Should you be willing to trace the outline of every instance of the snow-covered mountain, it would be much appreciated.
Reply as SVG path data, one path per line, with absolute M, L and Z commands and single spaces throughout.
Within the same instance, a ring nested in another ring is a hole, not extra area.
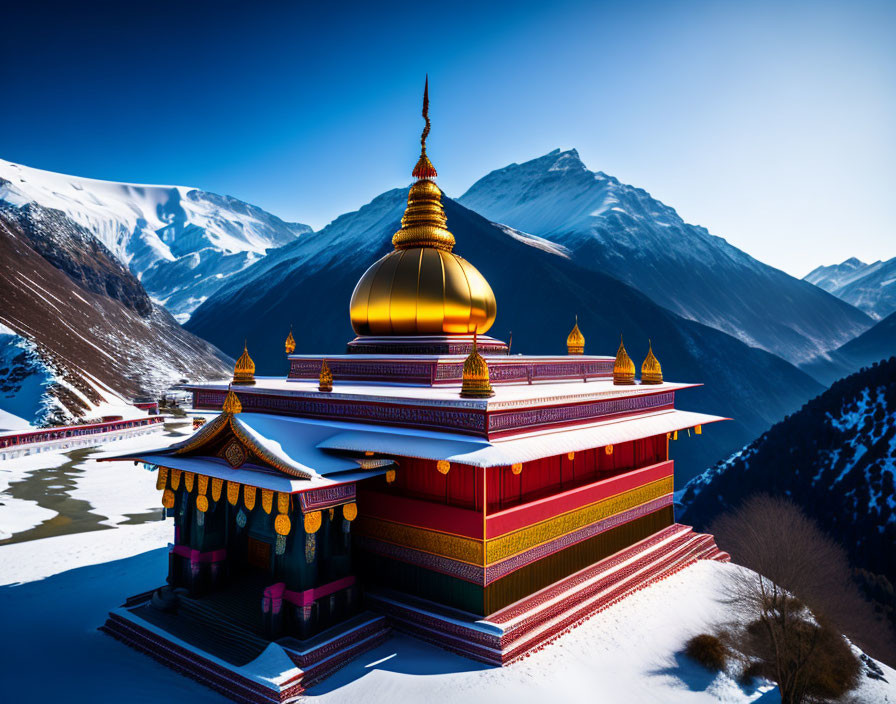
M 680 521 L 706 530 L 715 517 L 739 505 L 749 495 L 760 492 L 789 497 L 821 525 L 826 532 L 844 546 L 855 567 L 868 571 L 868 587 L 887 586 L 876 597 L 896 627 L 896 601 L 892 585 L 896 583 L 896 392 L 896 356 L 834 383 L 828 390 L 721 463 L 688 483 L 679 500 L 685 510 L 675 512 Z
M 478 180 L 458 201 L 489 219 L 549 240 L 568 249 L 579 264 L 622 280 L 675 313 L 723 331 L 752 346 L 762 347 L 796 364 L 845 343 L 873 324 L 871 319 L 859 310 L 747 255 L 701 227 L 685 223 L 672 208 L 651 197 L 646 191 L 622 183 L 607 174 L 588 170 L 575 150 L 556 150 L 540 158 L 496 170 Z
M 881 319 L 896 311 L 896 257 L 889 260 L 867 264 L 856 258 L 851 258 L 839 264 L 817 267 L 803 279 L 827 291 L 841 299 L 863 310 L 876 319 Z
M 182 378 L 221 378 L 227 375 L 230 367 L 220 351 L 185 331 L 163 307 L 153 303 L 136 277 L 90 232 L 59 211 L 31 203 L 15 206 L 0 202 L 0 405 L 7 413 L 34 424 L 95 417 L 141 394 L 156 394 Z
M 229 277 L 263 256 L 268 249 L 281 246 L 312 230 L 306 225 L 285 222 L 261 209 L 233 198 L 182 186 L 157 186 L 111 182 L 58 174 L 0 160 L 0 202 L 18 208 L 30 203 L 60 211 L 93 235 L 140 279 L 151 296 L 182 322 Z
M 494 224 L 448 198 L 443 198 L 449 227 L 458 241 L 454 251 L 470 260 L 486 276 L 496 294 L 499 312 L 491 333 L 506 340 L 512 329 L 514 350 L 532 354 L 566 353 L 565 342 L 576 313 L 590 353 L 614 354 L 622 331 L 630 354 L 640 365 L 649 337 L 669 379 L 707 382 L 706 386 L 686 392 L 681 401 L 708 412 L 737 418 L 692 441 L 681 440 L 674 449 L 682 478 L 709 465 L 755 437 L 783 415 L 794 410 L 822 389 L 814 380 L 785 361 L 712 328 L 687 320 L 656 304 L 631 287 L 607 275 L 582 268 L 563 248 Z M 391 235 L 398 229 L 409 190 L 391 189 L 353 213 L 344 214 L 322 230 L 275 251 L 231 279 L 197 310 L 185 327 L 235 356 L 246 338 L 260 374 L 285 374 L 287 367 L 282 345 L 291 324 L 299 348 L 305 352 L 340 353 L 353 336 L 347 308 L 354 286 L 368 266 L 391 249 Z

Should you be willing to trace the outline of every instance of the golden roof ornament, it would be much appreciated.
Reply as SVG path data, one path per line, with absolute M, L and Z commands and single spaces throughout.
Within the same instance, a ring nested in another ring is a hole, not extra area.
M 237 414 L 242 412 L 242 405 L 237 395 L 229 388 L 225 397 L 222 408 L 222 413 L 232 415 Z
M 293 336 L 292 327 L 290 327 L 289 333 L 285 341 L 285 352 L 287 355 L 291 354 L 295 351 L 296 345 L 295 340 Z
M 574 327 L 568 336 L 566 342 L 569 355 L 580 355 L 584 354 L 585 339 L 578 326 L 577 321 L 577 315 L 576 315 Z
M 333 375 L 325 358 L 322 362 L 319 378 L 319 391 L 324 392 L 331 392 L 333 389 Z
M 428 88 L 428 77 L 425 84 L 422 112 L 425 124 L 421 138 L 421 155 L 413 171 L 416 181 L 409 190 L 407 205 L 400 228 L 391 239 L 395 249 L 369 267 L 357 284 L 351 298 L 350 313 L 352 326 L 357 335 L 395 336 L 485 333 L 493 324 L 497 312 L 494 294 L 487 281 L 474 266 L 453 252 L 455 238 L 447 228 L 447 220 L 441 201 L 441 191 L 433 180 L 437 174 L 426 153 L 426 140 L 430 130 Z
M 613 381 L 614 385 L 630 385 L 634 384 L 635 372 L 635 365 L 625 350 L 623 340 L 621 335 L 620 340 L 620 345 L 618 349 L 614 365 L 613 374 Z
M 649 339 L 649 349 L 648 354 L 643 363 L 641 369 L 641 384 L 659 384 L 663 383 L 663 379 L 661 366 L 659 362 L 652 351 L 652 343 Z
M 255 365 L 248 353 L 246 344 L 244 341 L 244 350 L 236 362 L 232 382 L 235 385 L 255 385 L 254 375 L 255 371 Z
M 465 361 L 463 367 L 463 375 L 461 397 L 468 398 L 489 398 L 495 394 L 490 384 L 490 378 L 488 366 L 483 357 L 478 353 L 477 334 L 474 333 L 473 349 Z

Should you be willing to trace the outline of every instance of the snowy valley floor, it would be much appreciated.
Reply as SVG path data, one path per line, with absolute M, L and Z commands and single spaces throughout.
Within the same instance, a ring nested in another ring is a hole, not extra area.
M 97 631 L 109 611 L 128 596 L 162 584 L 167 567 L 166 544 L 171 538 L 171 521 L 146 520 L 135 525 L 131 517 L 153 510 L 159 504 L 153 475 L 130 463 L 96 463 L 81 459 L 70 492 L 103 520 L 85 523 L 85 531 L 0 545 L 0 672 L 4 702 L 31 702 L 61 699 L 70 702 L 225 702 L 222 697 Z M 744 689 L 726 675 L 712 675 L 679 654 L 687 638 L 731 617 L 718 592 L 734 566 L 704 561 L 596 616 L 555 643 L 510 668 L 489 668 L 399 634 L 309 690 L 308 702 L 436 703 L 456 701 L 523 704 L 553 700 L 569 702 L 779 702 L 774 688 Z M 20 500 L 11 502 L 0 493 L 0 527 L 24 530 L 53 517 Z M 850 701 L 896 704 L 896 671 L 883 666 L 888 685 L 863 677 L 861 688 Z M 33 462 L 21 462 L 31 476 L 54 471 L 69 458 L 45 455 L 42 469 Z M 0 463 L 0 477 L 20 476 L 25 470 Z M 124 441 L 105 449 L 123 451 L 138 441 Z

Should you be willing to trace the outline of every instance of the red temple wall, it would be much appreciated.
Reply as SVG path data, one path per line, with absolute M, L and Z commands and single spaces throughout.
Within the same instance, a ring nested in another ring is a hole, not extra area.
M 657 464 L 668 459 L 668 443 L 665 435 L 658 435 L 614 446 L 612 454 L 607 454 L 604 447 L 575 452 L 572 460 L 565 454 L 524 463 L 520 474 L 514 474 L 510 467 L 495 467 L 487 469 L 486 488 L 489 514 L 636 469 Z M 411 458 L 399 459 L 399 466 L 393 490 L 405 496 L 424 499 L 466 509 L 482 511 L 482 474 L 472 466 L 453 463 L 446 475 L 436 470 L 436 461 Z

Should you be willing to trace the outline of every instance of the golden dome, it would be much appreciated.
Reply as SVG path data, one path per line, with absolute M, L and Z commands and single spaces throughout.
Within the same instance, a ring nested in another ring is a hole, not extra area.
M 243 352 L 235 364 L 234 373 L 232 383 L 239 385 L 255 385 L 254 377 L 255 365 L 248 353 L 245 343 Z
M 295 350 L 296 346 L 294 337 L 293 336 L 292 329 L 290 329 L 289 333 L 285 341 L 285 354 L 292 354 Z
M 327 361 L 324 359 L 322 362 L 319 378 L 319 391 L 324 392 L 329 392 L 333 390 L 333 377 Z
M 226 414 L 236 414 L 242 412 L 242 407 L 238 397 L 232 390 L 228 390 L 228 392 L 223 403 L 222 412 Z
M 585 339 L 577 324 L 577 315 L 574 327 L 568 336 L 566 342 L 569 355 L 578 354 L 584 354 Z
M 447 227 L 447 221 L 441 202 L 441 190 L 432 180 L 437 173 L 426 155 L 425 141 L 430 128 L 428 113 L 428 79 L 424 94 L 423 115 L 426 123 L 421 140 L 421 156 L 412 174 L 418 179 L 411 187 L 401 226 L 392 239 L 395 250 L 376 262 L 363 274 L 352 294 L 350 312 L 352 326 L 357 335 L 431 335 L 485 333 L 496 318 L 496 301 L 491 287 L 475 267 L 452 251 L 455 241 Z
M 461 396 L 468 398 L 487 398 L 494 395 L 490 382 L 490 378 L 488 366 L 484 359 L 478 352 L 476 334 L 474 334 L 473 350 L 464 362 L 463 370 Z
M 643 363 L 641 369 L 641 384 L 661 384 L 663 379 L 661 366 L 654 354 L 652 350 L 652 344 L 649 340 L 649 349 L 648 354 Z
M 625 350 L 623 342 L 621 338 L 614 365 L 613 376 L 613 383 L 617 385 L 627 385 L 634 384 L 635 370 L 635 365 Z

